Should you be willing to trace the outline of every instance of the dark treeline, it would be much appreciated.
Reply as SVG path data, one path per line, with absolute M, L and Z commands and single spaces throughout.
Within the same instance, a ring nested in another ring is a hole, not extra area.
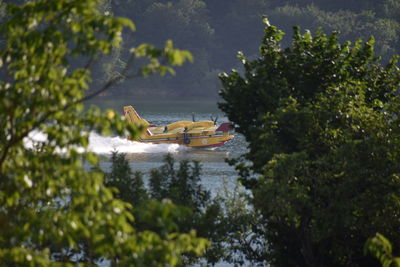
M 135 33 L 125 37 L 124 47 L 128 48 L 143 42 L 161 46 L 169 39 L 173 40 L 175 47 L 189 50 L 194 56 L 194 62 L 178 69 L 176 75 L 159 78 L 128 80 L 122 86 L 111 92 L 114 96 L 121 95 L 132 95 L 145 97 L 192 98 L 216 98 L 220 86 L 217 76 L 221 71 L 228 71 L 233 68 L 239 68 L 240 62 L 234 57 L 239 50 L 253 59 L 258 52 L 258 45 L 263 34 L 262 15 L 267 16 L 270 22 L 287 33 L 284 44 L 290 40 L 293 25 L 299 25 L 303 31 L 308 30 L 312 32 L 319 28 L 328 33 L 336 30 L 340 32 L 340 39 L 354 41 L 360 38 L 366 40 L 374 35 L 376 53 L 382 57 L 384 63 L 394 54 L 398 54 L 400 50 L 398 39 L 400 28 L 400 3 L 395 0 L 341 0 L 337 1 L 321 0 L 288 0 L 284 1 L 270 0 L 235 0 L 231 1 L 211 0 L 131 0 L 127 1 L 111 0 L 104 7 L 117 16 L 128 17 L 135 22 L 137 29 Z M 119 58 L 123 61 L 128 51 L 123 50 L 120 54 L 113 56 L 113 60 L 105 59 L 106 73 L 111 71 L 110 65 L 118 64 Z

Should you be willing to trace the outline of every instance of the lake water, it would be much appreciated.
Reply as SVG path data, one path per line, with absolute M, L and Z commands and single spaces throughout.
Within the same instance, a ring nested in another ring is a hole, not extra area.
M 236 133 L 232 132 L 236 137 L 223 146 L 213 150 L 195 149 L 175 144 L 148 144 L 130 141 L 125 137 L 121 136 L 107 137 L 92 133 L 90 137 L 90 149 L 101 156 L 101 167 L 105 170 L 110 169 L 110 156 L 112 151 L 116 150 L 125 154 L 130 166 L 133 171 L 140 171 L 145 174 L 147 174 L 151 168 L 157 168 L 163 164 L 163 160 L 167 153 L 171 153 L 174 158 L 178 161 L 185 160 L 195 160 L 200 162 L 202 167 L 201 183 L 207 189 L 211 191 L 212 195 L 218 194 L 220 188 L 224 187 L 228 189 L 233 189 L 237 183 L 237 175 L 233 167 L 226 163 L 226 159 L 239 156 L 247 151 L 247 146 L 243 136 Z M 218 108 L 216 103 L 210 102 L 177 101 L 149 102 L 142 101 L 138 102 L 126 100 L 111 100 L 104 99 L 92 102 L 103 109 L 111 108 L 121 113 L 123 105 L 132 105 L 141 117 L 153 124 L 160 125 L 164 125 L 181 120 L 192 120 L 192 112 L 195 116 L 196 121 L 203 120 L 209 120 L 211 115 L 214 119 L 218 115 L 218 123 L 229 121 Z M 227 267 L 232 265 L 225 262 L 220 262 L 215 266 L 220 267 Z M 144 183 L 148 182 L 146 175 Z
M 127 140 L 126 137 L 104 137 L 93 133 L 90 138 L 90 148 L 95 152 L 103 156 L 101 164 L 104 170 L 110 167 L 109 156 L 114 149 L 125 154 L 133 171 L 140 171 L 144 173 L 148 173 L 150 169 L 160 167 L 163 163 L 163 159 L 167 153 L 171 153 L 177 161 L 184 160 L 195 160 L 200 162 L 202 167 L 202 184 L 208 189 L 215 193 L 217 188 L 221 187 L 225 181 L 232 186 L 236 183 L 237 176 L 233 167 L 226 163 L 226 158 L 236 157 L 242 154 L 246 151 L 246 143 L 242 135 L 234 133 L 235 138 L 223 146 L 213 150 L 195 149 L 175 144 L 146 144 Z M 182 101 L 146 102 L 143 101 L 137 102 L 126 100 L 111 100 L 103 99 L 92 102 L 103 109 L 110 108 L 114 109 L 118 112 L 121 112 L 124 105 L 132 105 L 136 109 L 140 116 L 153 124 L 160 125 L 164 125 L 181 120 L 192 120 L 192 112 L 195 116 L 195 120 L 210 120 L 210 115 L 214 118 L 218 116 L 218 123 L 229 121 L 217 107 L 217 104 L 212 102 L 187 102 Z

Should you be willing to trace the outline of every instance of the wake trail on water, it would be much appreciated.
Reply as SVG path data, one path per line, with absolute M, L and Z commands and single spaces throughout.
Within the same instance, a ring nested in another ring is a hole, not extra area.
M 110 137 L 102 136 L 96 133 L 90 133 L 89 140 L 89 150 L 95 153 L 100 154 L 110 154 L 115 150 L 121 153 L 176 153 L 181 150 L 186 148 L 177 144 L 161 144 L 143 143 L 129 140 L 125 138 L 119 137 Z
M 127 138 L 119 137 L 113 137 L 103 136 L 95 132 L 91 132 L 89 136 L 89 143 L 88 150 L 93 152 L 97 154 L 110 154 L 114 151 L 118 151 L 120 153 L 176 153 L 183 150 L 187 149 L 186 147 L 175 144 L 160 144 L 144 143 L 133 141 L 128 140 Z M 45 133 L 38 131 L 34 131 L 27 136 L 29 137 L 24 139 L 24 146 L 29 149 L 34 149 L 35 145 L 47 141 L 47 136 Z M 82 147 L 77 150 L 83 152 L 84 150 Z M 62 153 L 63 149 L 58 152 Z

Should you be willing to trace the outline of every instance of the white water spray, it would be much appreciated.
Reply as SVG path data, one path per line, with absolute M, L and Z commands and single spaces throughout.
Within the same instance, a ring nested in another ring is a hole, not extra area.
M 161 144 L 143 143 L 139 142 L 131 141 L 125 138 L 117 137 L 108 137 L 102 136 L 96 133 L 91 133 L 89 139 L 89 150 L 90 150 L 98 154 L 109 154 L 116 150 L 121 153 L 175 153 L 182 150 L 186 148 L 177 144 Z
M 110 154 L 114 151 L 117 151 L 121 153 L 176 153 L 183 150 L 187 149 L 186 147 L 175 144 L 161 144 L 143 143 L 139 142 L 131 141 L 125 138 L 119 137 L 113 137 L 103 136 L 93 132 L 89 136 L 89 150 L 97 154 Z M 27 149 L 32 149 L 39 143 L 47 141 L 47 135 L 42 132 L 38 131 L 32 131 L 28 137 L 24 139 L 24 144 Z M 78 149 L 79 152 L 84 150 Z

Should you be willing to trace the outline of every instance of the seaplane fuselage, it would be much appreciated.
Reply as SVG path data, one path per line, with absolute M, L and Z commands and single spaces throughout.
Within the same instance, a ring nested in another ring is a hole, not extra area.
M 208 148 L 219 147 L 235 137 L 229 133 L 232 124 L 227 122 L 217 126 L 216 126 L 214 121 L 179 121 L 163 126 L 156 126 L 151 124 L 144 119 L 143 120 L 132 106 L 124 106 L 124 115 L 129 123 L 136 123 L 144 125 L 146 129 L 138 139 L 134 140 L 135 141 L 154 143 L 158 144 L 165 143 L 174 143 L 196 148 Z

